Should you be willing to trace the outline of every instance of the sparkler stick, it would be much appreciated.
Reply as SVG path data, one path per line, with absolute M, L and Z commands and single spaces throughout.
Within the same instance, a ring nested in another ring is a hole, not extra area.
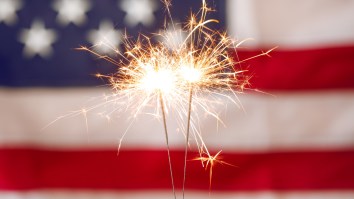
M 184 165 L 183 183 L 182 188 L 183 199 L 184 199 L 185 194 L 185 190 L 186 174 L 187 164 L 188 146 L 189 142 L 190 126 L 191 111 L 192 105 L 193 87 L 192 83 L 191 85 L 190 83 L 189 90 L 189 96 L 188 105 L 187 128 L 185 147 Z
M 164 104 L 163 97 L 161 90 L 159 90 L 159 98 L 161 109 L 163 120 L 164 131 L 165 133 L 166 145 L 168 156 L 169 166 L 170 170 L 170 174 L 172 186 L 172 190 L 174 195 L 174 198 L 176 199 L 176 195 L 175 190 L 174 180 L 172 166 L 171 158 L 170 153 L 169 140 L 167 126 L 166 121 L 165 108 Z

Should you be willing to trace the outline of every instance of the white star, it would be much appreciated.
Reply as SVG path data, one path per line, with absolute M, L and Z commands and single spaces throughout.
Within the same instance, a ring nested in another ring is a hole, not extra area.
M 162 30 L 161 32 L 161 36 L 159 37 L 158 38 L 159 41 L 163 42 L 163 44 L 171 50 L 175 50 L 179 48 L 184 42 L 184 41 L 187 37 L 187 33 L 182 29 L 180 24 L 176 23 L 173 23 L 177 25 L 171 26 L 170 24 L 167 29 L 168 30 Z
M 22 7 L 22 1 L 20 0 L 0 0 L 0 23 L 3 22 L 7 24 L 8 25 L 12 25 L 16 23 L 18 18 L 16 14 L 16 11 L 20 10 Z
M 149 26 L 153 24 L 155 18 L 154 16 L 154 12 L 158 7 L 156 0 L 123 0 L 119 5 L 121 9 L 127 13 L 124 19 L 124 22 L 128 25 L 132 27 L 133 27 L 141 23 L 145 26 Z
M 51 45 L 56 41 L 57 37 L 57 35 L 54 30 L 46 29 L 42 21 L 36 20 L 32 23 L 32 24 L 30 29 L 25 29 L 21 31 L 19 40 L 25 45 L 23 51 L 24 56 L 28 58 L 32 58 L 33 56 L 38 55 L 44 58 L 48 58 L 53 52 L 53 49 Z
M 85 23 L 87 19 L 85 13 L 89 11 L 91 7 L 90 1 L 86 0 L 56 0 L 53 4 L 53 8 L 58 12 L 57 21 L 61 24 L 65 26 L 69 24 L 70 23 L 72 23 L 78 26 L 83 24 Z
M 122 33 L 120 30 L 116 30 L 114 27 L 113 23 L 111 21 L 105 20 L 100 23 L 99 28 L 100 29 L 94 30 L 90 30 L 87 36 L 88 41 L 95 46 L 96 50 L 100 52 L 101 53 L 113 53 L 119 49 L 119 46 L 122 40 Z

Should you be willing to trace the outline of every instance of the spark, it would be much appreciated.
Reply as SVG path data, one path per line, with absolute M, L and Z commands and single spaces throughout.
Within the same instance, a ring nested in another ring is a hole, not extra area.
M 84 117 L 86 129 L 86 133 L 88 134 L 88 122 L 87 115 L 87 111 L 84 107 L 83 109 L 82 107 L 81 112 Z
M 224 161 L 223 162 L 219 156 L 222 151 L 221 150 L 218 152 L 213 156 L 208 153 L 204 154 L 203 155 L 198 157 L 192 160 L 198 160 L 202 162 L 202 166 L 207 170 L 209 169 L 209 188 L 211 189 L 213 173 L 213 168 L 214 168 L 216 164 L 229 165 L 227 166 L 237 167 L 233 165 Z

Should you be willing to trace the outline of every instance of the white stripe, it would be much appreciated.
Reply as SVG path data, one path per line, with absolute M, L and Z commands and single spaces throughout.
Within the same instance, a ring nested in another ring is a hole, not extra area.
M 348 91 L 314 92 L 274 93 L 275 97 L 264 94 L 244 94 L 239 97 L 246 112 L 238 108 L 233 103 L 226 100 L 215 110 L 219 110 L 219 116 L 226 126 L 221 125 L 211 116 L 203 118 L 203 113 L 194 112 L 200 116 L 200 130 L 209 149 L 259 151 L 280 149 L 284 150 L 329 149 L 340 149 L 354 147 L 354 92 Z M 59 116 L 71 111 L 80 109 L 86 100 L 92 97 L 102 96 L 103 92 L 110 92 L 104 89 L 78 89 L 20 89 L 16 90 L 8 89 L 0 89 L 0 146 L 31 145 L 53 148 L 76 148 L 95 147 L 100 148 L 111 147 L 117 147 L 120 138 L 129 125 L 129 112 L 117 113 L 117 117 L 110 122 L 96 115 L 101 109 L 95 110 L 87 114 L 89 131 L 86 132 L 85 121 L 82 115 L 61 119 L 41 132 L 41 128 Z M 128 132 L 123 143 L 123 148 L 165 149 L 165 140 L 161 122 L 153 116 L 147 115 L 140 115 Z M 184 138 L 175 119 L 169 118 L 168 123 L 170 138 L 172 147 L 183 148 Z
M 227 16 L 228 30 L 231 35 L 242 40 L 248 38 L 253 38 L 254 42 L 246 42 L 245 45 L 266 46 L 272 47 L 277 46 L 281 48 L 311 48 L 324 46 L 354 45 L 354 16 L 353 12 L 354 8 L 354 0 L 347 1 L 329 0 L 269 0 L 265 1 L 253 0 L 227 0 Z
M 15 192 L 0 192 L 0 198 L 3 199 L 119 199 L 162 199 L 173 198 L 172 193 L 167 191 L 157 191 L 153 192 L 149 191 L 120 192 L 108 191 L 90 191 L 86 190 L 68 191 L 53 191 L 47 190 L 45 191 Z M 328 191 L 316 192 L 312 191 L 302 192 L 230 192 L 215 192 L 211 191 L 210 194 L 207 192 L 190 192 L 186 191 L 186 198 L 191 199 L 203 199 L 207 198 L 220 199 L 300 199 L 350 199 L 354 198 L 354 191 Z M 177 196 L 181 196 L 180 192 Z

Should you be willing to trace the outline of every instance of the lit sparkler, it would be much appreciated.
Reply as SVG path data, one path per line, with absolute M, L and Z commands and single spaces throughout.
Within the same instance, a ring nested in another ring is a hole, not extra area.
M 216 159 L 220 152 L 213 156 L 209 152 L 197 127 L 192 117 L 193 110 L 200 109 L 219 120 L 218 115 L 211 109 L 211 104 L 220 103 L 220 98 L 225 98 L 239 105 L 236 94 L 242 91 L 248 83 L 247 79 L 239 77 L 244 71 L 235 69 L 234 66 L 240 62 L 235 61 L 230 51 L 234 50 L 243 42 L 237 42 L 228 37 L 226 33 L 215 31 L 207 26 L 211 23 L 219 22 L 213 19 L 206 19 L 208 12 L 212 11 L 207 5 L 205 0 L 202 0 L 202 6 L 199 14 L 192 14 L 184 29 L 185 39 L 181 43 L 172 42 L 173 48 L 165 43 L 173 39 L 165 32 L 156 34 L 164 38 L 162 42 L 153 42 L 149 36 L 141 35 L 134 43 L 125 36 L 124 45 L 124 52 L 117 50 L 106 41 L 91 47 L 82 47 L 78 49 L 87 51 L 118 66 L 118 71 L 111 76 L 101 75 L 97 76 L 107 78 L 113 91 L 111 96 L 105 96 L 105 102 L 90 109 L 109 103 L 118 103 L 123 100 L 126 110 L 133 110 L 134 118 L 146 108 L 151 106 L 156 107 L 154 114 L 159 116 L 161 112 L 165 134 L 174 198 L 175 194 L 171 159 L 170 155 L 166 116 L 171 109 L 176 110 L 182 121 L 187 116 L 187 124 L 185 129 L 185 147 L 183 189 L 183 199 L 186 179 L 186 166 L 190 133 L 193 133 L 200 156 L 197 159 L 210 166 L 210 181 L 212 174 L 212 168 L 215 162 L 221 162 Z M 121 59 L 117 61 L 107 55 L 94 51 L 97 45 L 103 45 L 120 55 Z M 164 0 L 165 6 L 173 28 L 175 28 L 170 11 L 171 1 Z M 267 55 L 272 49 L 257 56 Z M 117 108 L 110 112 L 111 113 L 121 108 Z M 204 96 L 211 96 L 213 100 Z M 122 139 L 126 136 L 124 132 Z M 232 93 L 233 97 L 228 94 Z

